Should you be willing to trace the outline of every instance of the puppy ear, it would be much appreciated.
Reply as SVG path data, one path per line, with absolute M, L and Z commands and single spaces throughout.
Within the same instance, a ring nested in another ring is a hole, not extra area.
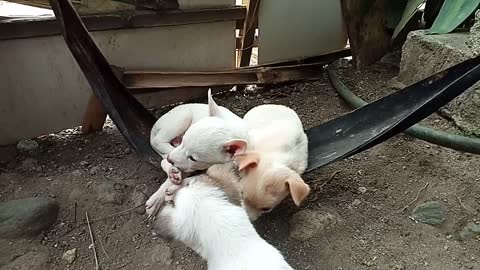
M 247 142 L 244 140 L 239 139 L 235 139 L 233 140 L 227 141 L 224 145 L 224 149 L 225 153 L 231 157 L 233 157 L 242 154 L 246 151 L 247 146 Z
M 208 92 L 208 100 L 209 112 L 209 116 L 214 117 L 212 116 L 218 117 L 222 116 L 221 115 L 220 107 L 217 105 L 213 98 L 211 93 L 211 89 L 209 89 Z
M 288 178 L 287 177 L 286 184 L 288 185 L 290 192 L 294 202 L 297 206 L 301 206 L 300 205 L 305 198 L 306 198 L 310 191 L 310 188 L 297 173 L 293 172 L 292 171 L 292 175 Z
M 260 156 L 255 152 L 248 152 L 246 153 L 234 156 L 235 161 L 236 161 L 239 167 L 239 171 L 246 170 L 248 170 L 257 166 L 260 161 Z

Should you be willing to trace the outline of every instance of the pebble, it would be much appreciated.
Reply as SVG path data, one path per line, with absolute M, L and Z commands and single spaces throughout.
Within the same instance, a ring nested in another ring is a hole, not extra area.
M 354 200 L 351 204 L 351 206 L 355 207 L 361 204 L 361 201 L 358 199 L 354 199 Z
M 152 263 L 161 264 L 159 265 L 165 266 L 169 266 L 172 264 L 173 260 L 172 255 L 172 251 L 169 246 L 164 243 L 161 243 L 153 248 L 150 253 L 150 255 Z
M 359 186 L 358 191 L 363 194 L 367 192 L 367 188 L 365 187 L 360 187 Z
M 62 259 L 66 261 L 70 264 L 71 264 L 75 261 L 77 252 L 76 248 L 72 248 L 74 249 L 67 250 L 67 251 L 63 253 L 62 258 Z

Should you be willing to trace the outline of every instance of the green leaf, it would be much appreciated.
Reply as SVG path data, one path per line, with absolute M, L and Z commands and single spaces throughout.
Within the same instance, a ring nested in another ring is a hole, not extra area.
M 428 32 L 428 34 L 443 34 L 451 32 L 453 30 L 466 20 L 468 16 L 472 14 L 480 4 L 480 0 L 445 0 L 443 5 L 431 28 Z
M 392 39 L 396 38 L 397 36 L 400 32 L 406 25 L 409 21 L 415 14 L 421 4 L 422 4 L 427 0 L 409 0 L 403 12 L 402 17 L 400 21 L 396 27 L 393 34 Z

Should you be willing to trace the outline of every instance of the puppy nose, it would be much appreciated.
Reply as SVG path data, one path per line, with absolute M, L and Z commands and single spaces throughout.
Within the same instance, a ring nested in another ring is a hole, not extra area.
M 168 155 L 167 156 L 166 158 L 167 160 L 170 164 L 174 165 L 174 162 L 170 159 Z

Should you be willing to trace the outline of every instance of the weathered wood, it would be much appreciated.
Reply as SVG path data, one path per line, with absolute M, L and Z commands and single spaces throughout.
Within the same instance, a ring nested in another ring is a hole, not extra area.
M 179 8 L 179 4 L 177 0 L 111 0 L 113 1 L 120 2 L 132 5 L 138 8 L 143 8 L 157 10 L 166 10 L 177 9 Z
M 236 38 L 236 49 L 240 49 L 242 44 L 242 36 L 240 36 Z M 258 39 L 255 35 L 254 40 L 252 46 L 252 48 L 257 47 L 258 47 Z
M 104 124 L 106 119 L 107 115 L 101 103 L 96 96 L 92 94 L 89 100 L 84 117 L 82 121 L 81 128 L 81 132 L 85 134 L 94 132 L 102 130 Z
M 354 65 L 358 68 L 364 67 L 373 63 L 383 56 L 389 50 L 391 43 L 391 35 L 387 32 L 386 21 L 386 10 L 389 0 L 341 0 L 342 6 L 342 12 L 347 28 L 352 55 Z
M 239 61 L 239 65 L 240 67 L 244 66 L 248 66 L 250 63 L 251 55 L 253 46 L 256 27 L 254 27 L 258 14 L 258 9 L 260 5 L 260 0 L 249 0 L 247 7 L 247 13 L 245 19 L 242 34 L 243 32 L 242 40 L 242 44 L 238 55 Z
M 248 69 L 239 69 L 228 71 L 204 72 L 178 72 L 126 71 L 123 75 L 123 84 L 132 91 L 137 88 L 145 89 L 148 88 L 156 89 L 167 88 L 194 87 L 229 86 L 255 84 L 261 85 L 300 81 L 307 80 L 316 80 L 321 78 L 321 71 L 325 63 L 314 63 L 310 64 L 305 64 L 288 66 L 272 67 L 260 67 Z
M 181 25 L 222 21 L 240 20 L 244 19 L 246 12 L 246 8 L 241 6 L 232 7 L 203 9 L 175 10 L 158 13 L 150 11 L 136 11 L 129 14 L 108 14 L 90 15 L 82 16 L 82 20 L 89 31 L 96 31 L 150 27 Z M 0 40 L 41 36 L 60 35 L 60 29 L 54 17 L 37 19 L 13 20 L 9 20 L 0 22 Z

